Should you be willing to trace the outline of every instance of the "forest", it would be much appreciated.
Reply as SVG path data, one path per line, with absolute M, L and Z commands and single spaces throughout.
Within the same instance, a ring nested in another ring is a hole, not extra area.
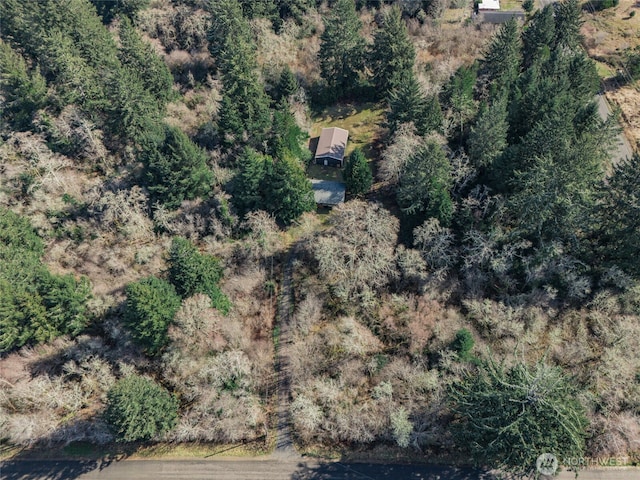
M 86 441 L 94 445 L 166 443 L 260 444 L 269 451 L 274 432 L 280 299 L 289 262 L 292 290 L 289 415 L 296 448 L 302 452 L 367 450 L 383 445 L 400 455 L 474 464 L 528 475 L 544 451 L 566 457 L 623 457 L 640 462 L 640 156 L 622 159 L 613 155 L 620 130 L 618 113 L 603 118 L 597 108 L 603 77 L 585 49 L 582 2 L 565 0 L 497 25 L 472 20 L 469 0 L 383 1 L 377 0 L 3 0 L 0 9 L 0 441 L 4 445 L 47 449 Z M 346 163 L 339 173 L 347 188 L 347 201 L 329 210 L 316 207 L 310 177 L 313 133 L 335 112 L 339 122 L 366 115 L 374 120 L 355 122 Z

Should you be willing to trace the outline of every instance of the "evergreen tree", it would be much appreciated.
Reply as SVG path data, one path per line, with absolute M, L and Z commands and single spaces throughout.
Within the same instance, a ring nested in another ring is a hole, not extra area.
M 575 241 L 576 235 L 589 229 L 587 220 L 594 204 L 596 187 L 603 175 L 602 166 L 607 154 L 608 145 L 600 142 L 600 138 L 591 132 L 576 135 L 570 118 L 566 118 L 564 112 L 558 111 L 551 117 L 537 125 L 521 146 L 518 170 L 511 181 L 511 187 L 513 192 L 508 201 L 509 208 L 522 236 L 534 241 L 566 240 Z M 605 127 L 600 122 L 600 129 Z
M 464 132 L 465 123 L 475 115 L 477 107 L 474 98 L 474 89 L 477 77 L 477 64 L 469 67 L 461 66 L 450 79 L 443 92 L 443 102 L 450 112 L 454 127 L 459 127 L 460 137 Z
M 156 277 L 149 277 L 127 285 L 126 290 L 127 299 L 124 320 L 130 330 L 135 341 L 141 345 L 149 355 L 154 356 L 159 354 L 168 341 L 168 328 L 181 304 L 180 299 L 172 285 Z
M 476 166 L 481 167 L 486 167 L 492 164 L 496 158 L 500 155 L 507 146 L 507 139 L 508 127 L 507 118 L 506 99 L 503 97 L 495 100 L 489 107 L 484 109 L 479 115 L 474 126 L 472 128 L 467 143 L 467 150 L 470 157 Z
M 401 172 L 397 195 L 398 204 L 404 214 L 411 218 L 413 226 L 420 224 L 424 219 L 432 217 L 438 219 L 441 225 L 445 226 L 450 223 L 453 213 L 453 203 L 449 192 L 453 184 L 451 166 L 442 147 L 432 139 L 423 144 L 409 160 Z
M 364 60 L 365 46 L 364 38 L 360 34 L 361 23 L 355 10 L 354 0 L 336 0 L 330 12 L 324 19 L 325 29 L 321 36 L 321 44 L 319 54 L 322 77 L 327 83 L 330 89 L 339 97 L 344 97 L 359 83 L 359 73 L 362 69 Z
M 0 40 L 0 94 L 4 99 L 1 113 L 3 118 L 7 119 L 15 129 L 24 129 L 29 127 L 34 112 L 45 105 L 47 97 L 47 85 L 38 68 L 32 70 L 28 69 L 26 61 L 7 44 Z
M 269 152 L 274 158 L 282 158 L 288 155 L 300 161 L 304 161 L 308 160 L 308 149 L 302 145 L 304 141 L 308 136 L 298 125 L 291 111 L 288 103 L 284 102 L 277 107 L 273 114 L 272 133 L 269 138 L 268 142 Z
M 493 39 L 484 59 L 484 67 L 488 74 L 490 80 L 497 82 L 497 89 L 509 89 L 518 77 L 522 58 L 522 43 L 518 26 L 514 17 L 501 26 L 499 30 Z
M 165 125 L 164 130 L 164 138 L 159 142 L 155 139 L 148 140 L 142 150 L 142 159 L 145 166 L 145 180 L 147 184 L 152 202 L 160 202 L 171 208 L 177 208 L 184 199 L 188 200 L 207 195 L 211 187 L 212 179 L 212 173 L 208 167 L 206 153 L 198 147 L 178 128 Z
M 282 71 L 278 83 L 276 90 L 276 100 L 280 100 L 283 99 L 288 100 L 290 96 L 294 95 L 299 89 L 299 84 L 297 79 L 295 75 L 287 65 Z
M 599 203 L 596 211 L 598 228 L 596 232 L 597 249 L 600 257 L 604 259 L 608 264 L 612 264 L 637 277 L 640 276 L 640 214 L 640 156 L 636 155 L 616 166 L 613 175 L 601 187 L 598 195 Z
M 413 123 L 417 134 L 422 136 L 432 131 L 440 129 L 442 122 L 442 113 L 439 101 L 436 96 L 427 97 L 423 92 L 419 84 L 414 75 L 411 73 L 404 76 L 402 81 L 398 87 L 392 91 L 389 97 L 389 108 L 386 114 L 386 123 L 392 135 L 396 132 L 400 125 L 407 123 Z
M 527 28 L 523 33 L 523 44 L 524 64 L 525 68 L 530 67 L 536 58 L 544 57 L 548 57 L 554 45 L 555 37 L 555 28 L 554 9 L 553 5 L 549 4 L 534 14 Z
M 56 337 L 65 334 L 76 335 L 86 326 L 88 318 L 87 311 L 87 301 L 90 297 L 90 287 L 86 277 L 76 280 L 72 275 L 60 276 L 51 274 L 42 262 L 43 247 L 42 242 L 33 229 L 29 221 L 7 210 L 0 210 L 0 352 L 8 351 L 26 344 L 50 341 Z
M 290 157 L 286 156 L 267 165 L 267 169 L 262 188 L 266 210 L 273 214 L 278 221 L 288 225 L 298 218 L 302 213 L 315 210 L 315 203 L 311 184 L 300 162 Z
M 109 24 L 115 17 L 119 15 L 124 18 L 135 20 L 137 17 L 139 11 L 148 7 L 150 3 L 150 0 L 90 0 L 95 6 L 99 15 L 101 16 L 105 24 Z
M 136 375 L 130 375 L 118 381 L 107 393 L 107 404 L 104 418 L 119 442 L 131 442 L 143 440 L 149 440 L 173 429 L 177 423 L 178 417 L 178 401 L 165 389 L 150 379 Z
M 451 397 L 454 414 L 453 433 L 459 446 L 470 452 L 476 464 L 528 476 L 535 471 L 537 457 L 543 453 L 551 452 L 560 457 L 577 458 L 582 456 L 584 450 L 587 422 L 584 409 L 576 399 L 576 390 L 560 369 L 539 363 L 533 367 L 518 363 L 509 369 L 490 361 L 482 363 L 478 372 L 467 372 L 462 380 L 451 388 Z
M 384 14 L 381 27 L 375 34 L 373 45 L 369 54 L 369 61 L 370 69 L 373 74 L 373 81 L 380 95 L 385 96 L 391 91 L 399 86 L 403 78 L 412 71 L 415 61 L 415 50 L 409 36 L 399 7 L 395 6 Z
M 567 0 L 558 3 L 555 12 L 555 44 L 556 48 L 566 47 L 570 49 L 577 49 L 580 45 L 582 41 L 582 36 L 579 31 L 583 22 L 581 18 L 582 9 L 579 0 Z
M 311 9 L 316 6 L 315 0 L 277 0 L 278 9 L 280 18 L 284 20 L 291 18 L 295 19 L 297 23 L 302 23 L 304 15 Z
M 130 73 L 139 77 L 145 89 L 149 91 L 157 100 L 160 106 L 164 106 L 171 96 L 173 83 L 173 78 L 164 61 L 156 54 L 151 45 L 143 41 L 128 18 L 124 17 L 120 19 L 119 31 L 120 45 L 119 58 L 122 64 Z
M 207 295 L 211 298 L 213 307 L 227 314 L 231 306 L 227 298 L 218 287 L 223 271 L 218 259 L 210 255 L 201 254 L 191 242 L 181 237 L 175 237 L 172 242 L 169 254 L 169 279 L 174 286 L 178 294 L 185 298 L 192 296 L 197 293 L 202 293 Z
M 262 190 L 266 169 L 267 162 L 271 162 L 271 158 L 262 156 L 252 149 L 246 148 L 239 157 L 237 163 L 238 171 L 235 176 L 231 186 L 233 194 L 232 201 L 239 213 L 243 215 L 251 211 L 258 210 L 264 207 L 264 196 Z
M 265 140 L 270 124 L 269 100 L 257 72 L 256 50 L 248 23 L 243 17 L 241 7 L 237 0 L 222 0 L 208 3 L 212 19 L 212 24 L 209 35 L 209 48 L 217 63 L 222 75 L 223 87 L 223 100 L 221 105 L 219 127 L 224 136 L 225 145 L 230 147 L 246 139 L 249 145 L 260 148 Z
M 354 196 L 360 196 L 368 192 L 372 184 L 372 175 L 371 170 L 362 150 L 360 148 L 356 148 L 351 154 L 348 159 L 344 169 L 343 175 L 347 190 Z
M 161 113 L 158 103 L 144 87 L 137 75 L 127 69 L 121 68 L 110 73 L 111 81 L 108 88 L 108 93 L 111 100 L 105 108 L 107 114 L 106 125 L 110 134 L 119 138 L 124 144 L 129 143 L 138 146 L 153 137 L 161 138 L 163 134 L 163 128 L 161 122 Z

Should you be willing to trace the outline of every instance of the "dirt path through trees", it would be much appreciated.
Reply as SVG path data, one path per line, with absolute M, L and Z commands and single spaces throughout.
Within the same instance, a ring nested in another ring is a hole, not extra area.
M 291 337 L 290 326 L 290 321 L 293 310 L 293 297 L 292 284 L 293 268 L 297 244 L 293 243 L 289 250 L 284 268 L 280 294 L 278 300 L 277 322 L 278 334 L 276 342 L 277 402 L 277 415 L 276 448 L 274 454 L 278 456 L 297 457 L 298 455 L 294 448 L 291 433 L 290 405 L 291 393 L 290 363 L 289 361 Z

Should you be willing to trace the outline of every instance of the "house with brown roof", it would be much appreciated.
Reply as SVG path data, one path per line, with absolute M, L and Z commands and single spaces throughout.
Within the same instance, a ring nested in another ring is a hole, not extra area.
M 339 167 L 343 166 L 346 149 L 349 133 L 347 130 L 336 127 L 330 128 L 323 128 L 320 135 L 315 156 L 315 164 L 328 165 Z

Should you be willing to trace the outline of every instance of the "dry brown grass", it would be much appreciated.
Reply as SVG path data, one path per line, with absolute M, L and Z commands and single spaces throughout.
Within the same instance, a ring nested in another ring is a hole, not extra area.
M 615 75 L 617 71 L 625 71 L 625 64 L 621 52 L 627 48 L 634 48 L 640 45 L 640 15 L 629 17 L 630 12 L 638 12 L 638 3 L 633 0 L 620 0 L 619 5 L 611 9 L 584 15 L 585 22 L 582 28 L 585 46 L 589 55 L 605 67 L 599 70 L 606 75 Z M 640 93 L 636 85 L 625 85 L 621 86 L 616 82 L 611 82 L 606 92 L 606 98 L 621 110 L 623 129 L 634 150 L 636 150 L 640 141 Z

